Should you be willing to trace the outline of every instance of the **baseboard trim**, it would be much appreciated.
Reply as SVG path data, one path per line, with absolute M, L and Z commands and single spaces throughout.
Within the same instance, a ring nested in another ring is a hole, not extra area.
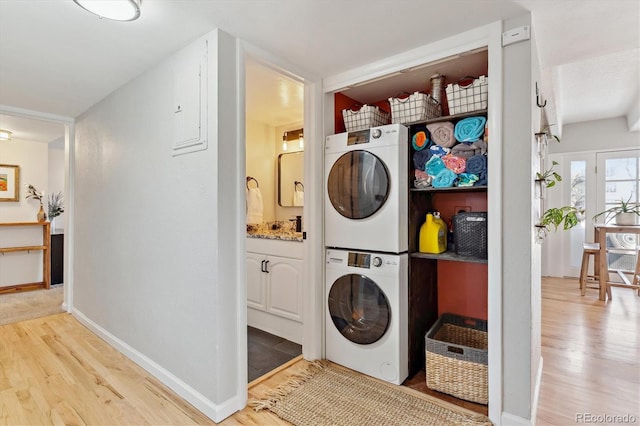
M 533 426 L 530 420 L 508 413 L 503 412 L 501 418 L 501 425 L 508 426 Z
M 541 385 L 541 380 L 543 368 L 543 359 L 541 356 L 536 377 L 536 381 L 535 385 L 534 394 L 531 413 L 531 424 L 534 425 L 536 424 L 537 412 L 539 400 L 539 396 Z
M 225 401 L 221 404 L 216 404 L 207 398 L 164 368 L 140 352 L 130 346 L 91 320 L 83 313 L 74 307 L 71 313 L 75 318 L 90 330 L 132 361 L 148 372 L 215 422 L 220 422 L 234 413 L 242 409 L 239 398 L 235 396 Z

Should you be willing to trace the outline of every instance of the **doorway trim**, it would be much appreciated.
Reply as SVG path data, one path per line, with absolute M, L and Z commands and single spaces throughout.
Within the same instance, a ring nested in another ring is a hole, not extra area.
M 50 122 L 63 125 L 65 130 L 65 181 L 64 188 L 67 207 L 65 210 L 65 242 L 63 250 L 63 266 L 64 274 L 63 278 L 64 288 L 64 298 L 62 308 L 67 312 L 71 312 L 73 304 L 72 297 L 73 277 L 74 217 L 74 163 L 75 119 L 70 117 L 10 106 L 0 105 L 0 114 L 9 115 L 17 117 Z
M 303 211 L 305 238 L 303 245 L 304 260 L 302 273 L 304 285 L 302 289 L 303 305 L 303 341 L 302 345 L 303 357 L 308 360 L 322 359 L 323 318 L 322 313 L 323 272 L 322 184 L 323 156 L 322 82 L 319 77 L 281 59 L 245 41 L 241 41 L 238 56 L 239 79 L 244 87 L 245 69 L 245 58 L 249 57 L 259 63 L 303 84 L 304 88 L 304 126 L 305 144 L 304 167 L 305 197 Z M 246 333 L 247 322 L 246 310 L 246 275 L 242 274 L 245 278 L 241 289 L 238 293 L 238 334 L 245 337 L 239 339 L 238 354 L 242 355 L 247 353 Z M 246 94 L 243 88 L 239 107 L 243 118 L 238 125 L 244 128 L 238 130 L 238 135 L 242 135 L 238 141 L 242 153 L 246 152 L 245 130 L 246 120 L 244 113 L 246 102 Z M 239 373 L 239 387 L 244 386 L 244 392 L 240 392 L 240 397 L 246 400 L 247 390 L 247 369 L 246 364 Z M 246 238 L 242 238 L 243 258 L 246 254 Z M 242 166 L 246 168 L 246 159 L 243 153 Z M 242 176 L 247 174 L 245 169 Z

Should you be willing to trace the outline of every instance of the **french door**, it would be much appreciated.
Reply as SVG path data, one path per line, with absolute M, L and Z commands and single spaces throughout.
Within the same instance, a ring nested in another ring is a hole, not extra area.
M 600 212 L 620 204 L 621 201 L 633 203 L 638 203 L 640 199 L 640 150 L 629 150 L 601 153 L 597 153 L 597 207 Z M 634 271 L 636 262 L 636 248 L 638 244 L 638 234 L 608 234 L 607 245 L 609 249 L 608 261 L 610 269 L 629 271 Z M 600 216 L 598 222 L 604 222 L 605 218 Z
M 553 154 L 549 156 L 549 160 L 558 162 L 557 170 L 563 178 L 559 185 L 547 191 L 545 208 L 569 205 L 578 208 L 579 225 L 567 231 L 559 230 L 549 235 L 543 246 L 543 275 L 578 277 L 579 273 L 583 242 L 594 242 L 593 216 L 602 211 L 619 203 L 621 198 L 635 202 L 640 201 L 640 150 L 624 150 L 623 151 Z M 628 269 L 630 265 L 634 265 L 635 257 L 628 252 L 637 244 L 636 237 L 630 234 L 613 234 L 608 244 L 610 248 L 609 262 L 612 269 Z

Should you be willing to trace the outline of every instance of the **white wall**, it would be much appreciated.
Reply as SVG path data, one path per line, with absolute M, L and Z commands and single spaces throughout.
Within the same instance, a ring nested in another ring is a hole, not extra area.
M 114 92 L 77 119 L 76 134 L 75 242 L 73 312 L 82 321 L 159 378 L 214 420 L 220 420 L 242 406 L 246 397 L 238 383 L 242 371 L 246 374 L 246 359 L 238 359 L 243 336 L 237 327 L 242 314 L 237 312 L 244 265 L 243 251 L 244 219 L 238 214 L 244 206 L 244 163 L 240 161 L 246 148 L 238 135 L 245 133 L 238 124 L 238 94 L 243 95 L 243 87 L 237 80 L 236 39 L 216 30 Z M 174 131 L 174 78 L 176 67 L 203 45 L 208 40 L 208 149 L 175 157 L 171 150 Z
M 636 149 L 640 148 L 640 131 L 630 132 L 627 126 L 627 122 L 625 117 L 618 117 L 608 119 L 576 123 L 563 125 L 563 131 L 560 143 L 549 142 L 549 153 L 554 154 L 572 152 L 579 152 L 602 151 L 624 149 Z
M 259 181 L 261 193 L 263 198 L 263 221 L 288 220 L 298 215 L 302 215 L 303 207 L 281 207 L 278 203 L 277 187 L 278 183 L 278 172 L 277 167 L 279 155 L 285 152 L 293 152 L 301 150 L 290 141 L 288 151 L 282 151 L 282 136 L 284 132 L 302 128 L 302 122 L 275 127 L 255 120 L 247 120 L 246 125 L 247 136 L 246 141 L 247 146 L 246 161 L 247 175 L 255 178 Z
M 48 155 L 47 144 L 38 142 L 14 139 L 14 140 L 0 142 L 0 164 L 16 165 L 20 166 L 19 198 L 19 202 L 0 202 L 0 222 L 36 222 L 39 205 L 37 200 L 27 199 L 24 187 L 26 183 L 32 184 L 39 190 L 48 194 Z M 0 256 L 0 287 L 17 284 L 38 282 L 42 282 L 42 251 L 9 253 Z M 42 227 L 21 228 L 0 228 L 0 247 L 6 247 L 42 244 Z M 46 211 L 46 201 L 44 207 Z
M 49 145 L 48 154 L 48 163 L 49 167 L 48 174 L 48 182 L 49 194 L 53 194 L 62 193 L 63 199 L 63 208 L 66 206 L 64 190 L 65 176 L 65 154 L 64 147 L 60 148 L 54 148 Z M 58 230 L 64 230 L 65 213 L 63 213 L 55 219 L 55 228 Z
M 44 143 L 16 139 L 6 142 L 0 142 L 0 164 L 20 165 L 20 179 L 19 202 L 0 202 L 0 222 L 35 222 L 39 206 L 38 200 L 26 199 L 24 185 L 28 183 L 47 194 L 49 193 L 48 180 L 48 146 Z M 46 211 L 46 201 L 44 205 Z
M 277 204 L 275 188 L 277 183 L 276 174 L 276 154 L 274 141 L 276 138 L 275 130 L 273 126 L 254 120 L 246 119 L 246 167 L 247 175 L 255 178 L 259 183 L 263 201 L 263 221 L 271 221 L 275 220 L 275 205 Z M 253 187 L 256 183 L 251 181 L 250 186 Z

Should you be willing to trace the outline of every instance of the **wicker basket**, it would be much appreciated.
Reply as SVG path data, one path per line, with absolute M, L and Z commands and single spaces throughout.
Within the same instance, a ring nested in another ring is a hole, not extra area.
M 426 384 L 431 389 L 452 395 L 458 398 L 483 404 L 488 404 L 488 380 L 487 321 L 445 313 L 437 321 L 425 336 L 426 358 Z
M 465 78 L 464 80 L 473 81 L 469 84 L 463 84 L 463 79 L 457 84 L 448 84 L 446 88 L 447 101 L 450 115 L 465 113 L 485 109 L 487 108 L 488 96 L 488 77 L 484 76 L 477 78 Z
M 407 96 L 400 98 L 401 94 L 394 98 L 389 98 L 389 102 L 391 107 L 391 122 L 394 124 L 398 123 L 402 124 L 425 120 L 429 118 L 435 118 L 441 116 L 441 107 L 439 102 L 434 99 L 431 95 L 419 92 L 411 94 L 406 93 Z
M 487 212 L 462 212 L 453 216 L 452 220 L 455 249 L 457 254 L 463 256 L 467 256 L 485 259 L 488 257 L 488 246 L 487 239 L 488 235 L 487 222 Z
M 389 113 L 382 110 L 379 107 L 365 104 L 358 108 L 353 107 L 342 110 L 343 118 L 346 130 L 349 132 L 367 129 L 373 127 L 389 124 Z

